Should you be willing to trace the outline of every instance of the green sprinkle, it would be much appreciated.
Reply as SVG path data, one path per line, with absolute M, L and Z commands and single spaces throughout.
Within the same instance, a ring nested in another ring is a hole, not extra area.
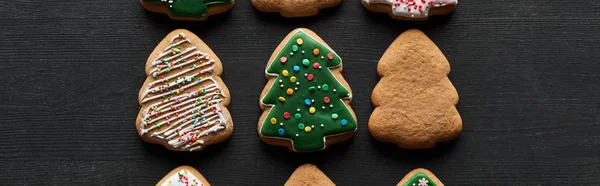
M 302 64 L 305 66 L 309 66 L 310 62 L 308 59 L 303 59 Z
M 313 92 L 317 89 L 313 86 L 312 86 L 308 88 L 310 89 L 308 90 L 311 92 Z
M 300 113 L 296 113 L 295 116 L 295 118 L 299 120 L 300 118 L 301 120 L 301 116 L 302 117 Z
M 305 126 L 303 123 L 299 123 L 298 126 L 299 129 L 302 130 L 306 127 Z
M 322 87 L 322 89 L 325 93 L 329 88 L 329 86 L 327 84 L 323 84 Z
M 331 118 L 335 120 L 336 119 L 338 118 L 338 114 L 334 113 L 331 115 Z
M 298 51 L 298 49 L 299 49 L 297 45 L 293 45 L 292 48 L 293 53 L 294 52 Z

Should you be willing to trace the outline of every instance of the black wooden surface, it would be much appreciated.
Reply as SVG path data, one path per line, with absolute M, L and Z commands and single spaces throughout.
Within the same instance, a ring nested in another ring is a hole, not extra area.
M 571 185 L 600 183 L 600 31 L 600 3 L 593 1 L 550 1 L 546 0 L 514 1 L 498 0 L 494 1 L 462 0 L 452 16 L 435 18 L 425 22 L 392 21 L 387 15 L 369 12 L 356 0 L 347 0 L 338 7 L 325 10 L 313 18 L 284 19 L 275 14 L 257 12 L 247 0 L 239 0 L 229 13 L 209 18 L 207 22 L 175 22 L 160 14 L 147 13 L 136 0 L 114 0 L 96 1 L 62 0 L 0 2 L 0 137 L 0 185 L 153 185 L 172 169 L 181 165 L 195 166 L 213 185 L 282 185 L 295 168 L 303 163 L 316 163 L 337 185 L 394 185 L 413 168 L 422 167 L 430 169 L 447 185 Z M 319 34 L 344 60 L 344 75 L 355 95 L 352 105 L 359 120 L 359 129 L 353 139 L 323 152 L 297 154 L 280 147 L 267 146 L 258 138 L 256 128 L 261 111 L 258 105 L 258 97 L 265 84 L 264 69 L 268 58 L 284 36 L 296 27 L 307 27 Z M 208 44 L 224 63 L 223 79 L 231 91 L 232 99 L 229 107 L 234 121 L 234 133 L 228 141 L 196 153 L 170 152 L 161 146 L 146 144 L 138 138 L 134 125 L 138 110 L 137 93 L 145 78 L 144 65 L 149 54 L 166 34 L 177 28 L 185 28 L 194 32 Z M 461 96 L 457 107 L 464 121 L 464 130 L 457 141 L 426 150 L 402 150 L 393 145 L 380 143 L 370 137 L 366 124 L 373 108 L 370 101 L 370 93 L 378 81 L 376 70 L 377 61 L 395 38 L 407 28 L 422 28 L 446 55 L 452 66 L 450 78 Z

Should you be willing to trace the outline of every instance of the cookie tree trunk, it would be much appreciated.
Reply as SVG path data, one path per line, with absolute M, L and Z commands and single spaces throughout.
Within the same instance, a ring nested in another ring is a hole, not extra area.
M 351 112 L 342 99 L 351 97 L 349 91 L 340 83 L 329 69 L 341 66 L 341 58 L 327 47 L 320 43 L 310 36 L 300 30 L 293 35 L 270 64 L 266 71 L 268 75 L 277 78 L 261 101 L 263 105 L 271 106 L 268 114 L 262 125 L 260 132 L 265 137 L 281 138 L 291 140 L 295 151 L 317 151 L 325 148 L 324 137 L 349 132 L 356 131 L 356 122 Z

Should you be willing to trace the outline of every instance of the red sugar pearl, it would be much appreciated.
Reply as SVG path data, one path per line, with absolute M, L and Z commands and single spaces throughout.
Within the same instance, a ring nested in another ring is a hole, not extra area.
M 330 52 L 327 56 L 329 60 L 332 60 L 333 58 L 333 54 L 331 53 Z
M 282 64 L 285 64 L 287 62 L 287 58 L 285 57 L 281 57 L 280 60 Z
M 329 103 L 330 102 L 330 98 L 328 97 L 324 97 L 324 100 L 323 98 L 324 103 Z
M 291 115 L 290 114 L 289 112 L 284 112 L 284 114 L 283 114 L 285 119 L 289 119 Z
M 310 81 L 312 81 L 314 77 L 314 75 L 312 74 L 308 74 L 307 79 Z
M 315 62 L 314 64 L 313 62 L 313 68 L 318 69 L 320 67 L 319 63 Z

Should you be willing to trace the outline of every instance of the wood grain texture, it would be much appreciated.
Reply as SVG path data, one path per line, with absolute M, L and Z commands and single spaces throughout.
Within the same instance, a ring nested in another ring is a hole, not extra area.
M 426 22 L 410 22 L 391 20 L 388 15 L 368 11 L 358 1 L 348 0 L 336 7 L 321 11 L 316 17 L 285 19 L 274 13 L 260 13 L 247 1 L 238 1 L 230 12 L 213 16 L 205 22 L 173 22 L 165 15 L 146 12 L 137 1 L 108 0 L 104 1 L 47 1 L 11 1 L 0 6 L 0 95 L 4 95 L 0 102 L 0 180 L 2 185 L 152 185 L 159 181 L 165 173 L 181 165 L 190 165 L 197 169 L 214 185 L 282 185 L 297 166 L 307 163 L 315 164 L 338 185 L 394 185 L 409 171 L 418 167 L 428 168 L 447 185 L 570 185 L 600 183 L 600 34 L 600 4 L 593 1 L 462 1 L 449 17 L 435 17 Z M 344 60 L 344 76 L 352 88 L 354 97 L 352 104 L 360 125 L 355 136 L 347 142 L 333 146 L 324 152 L 297 154 L 280 147 L 268 146 L 257 137 L 256 124 L 261 112 L 256 100 L 265 84 L 264 67 L 273 50 L 285 35 L 296 27 L 306 27 L 318 33 Z M 224 64 L 223 80 L 231 91 L 232 100 L 229 109 L 236 123 L 232 137 L 227 141 L 194 153 L 168 151 L 159 145 L 146 144 L 136 135 L 135 120 L 138 110 L 137 93 L 145 78 L 144 63 L 151 51 L 164 36 L 176 28 L 186 28 L 195 33 L 210 46 Z M 400 33 L 409 28 L 421 28 L 438 46 L 447 57 L 452 70 L 449 76 L 461 97 L 457 106 L 464 123 L 463 132 L 457 141 L 426 150 L 402 150 L 391 144 L 380 143 L 371 138 L 367 129 L 367 122 L 372 110 L 370 94 L 378 79 L 375 65 L 387 47 Z

